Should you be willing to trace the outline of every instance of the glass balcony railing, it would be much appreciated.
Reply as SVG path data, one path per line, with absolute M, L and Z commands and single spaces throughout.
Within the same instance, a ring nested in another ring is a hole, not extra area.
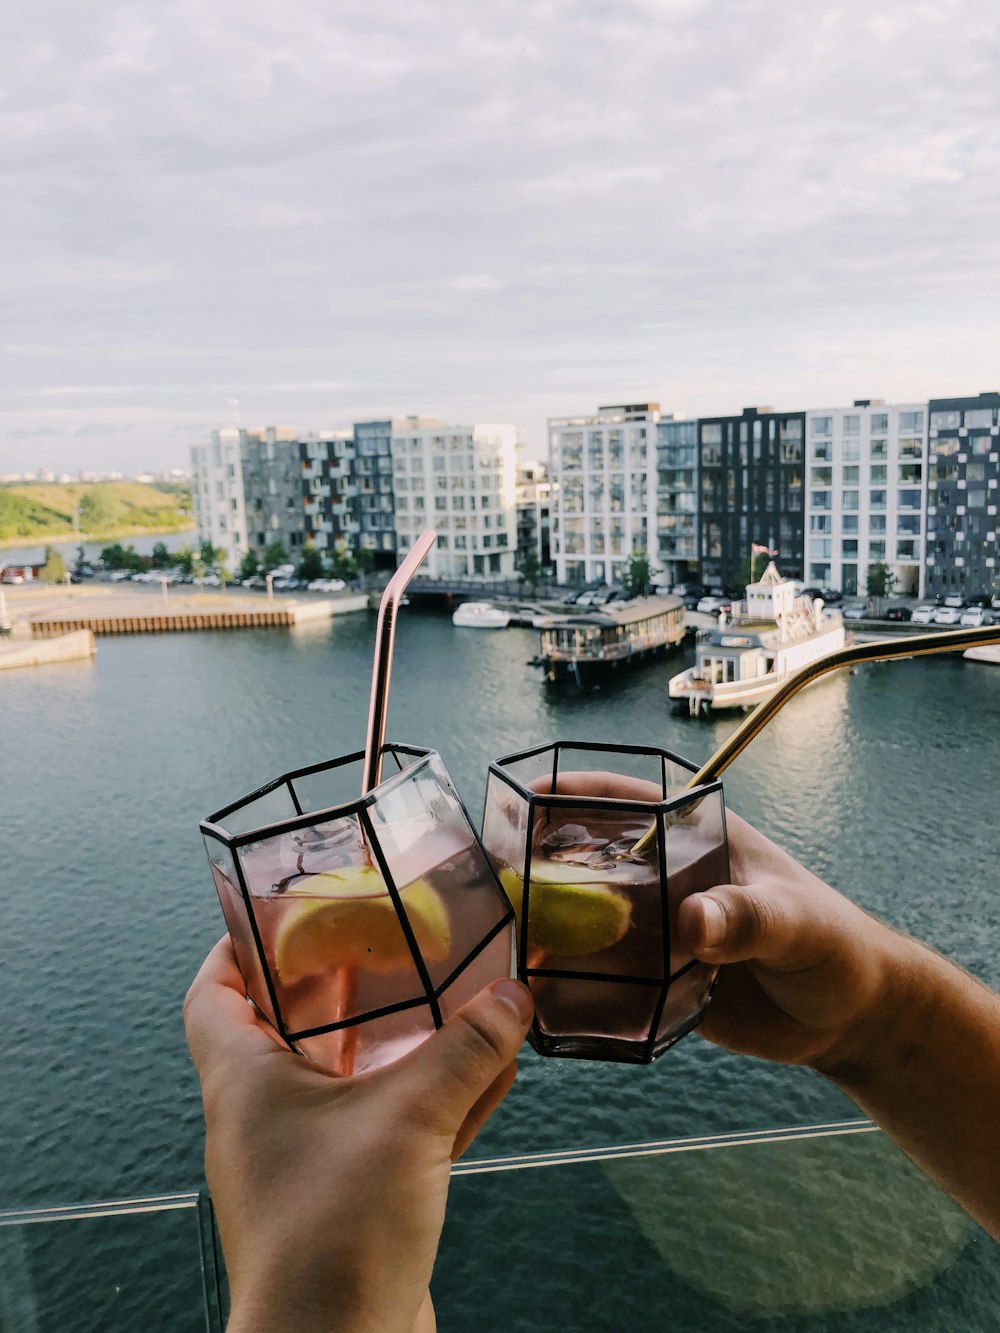
M 1000 1249 L 866 1120 L 460 1162 L 455 1168 L 444 1235 L 432 1286 L 441 1333 L 553 1329 L 582 1333 L 627 1328 L 633 1333 L 658 1333 L 669 1326 L 693 1333 L 949 1333 L 994 1328 L 1000 1285 Z M 226 1285 L 211 1206 L 203 1193 L 0 1213 L 0 1328 L 26 1333 L 154 1328 L 160 1333 L 223 1329 L 227 1306 Z

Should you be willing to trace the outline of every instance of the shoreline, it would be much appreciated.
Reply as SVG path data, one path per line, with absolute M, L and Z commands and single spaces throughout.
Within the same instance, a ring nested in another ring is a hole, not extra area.
M 195 533 L 197 528 L 189 526 L 173 526 L 169 527 L 145 527 L 107 533 L 77 533 L 72 531 L 68 534 L 55 535 L 51 534 L 0 538 L 0 550 L 37 546 L 72 544 L 76 545 L 104 543 L 124 543 L 133 538 L 152 536 L 172 536 L 188 532 Z

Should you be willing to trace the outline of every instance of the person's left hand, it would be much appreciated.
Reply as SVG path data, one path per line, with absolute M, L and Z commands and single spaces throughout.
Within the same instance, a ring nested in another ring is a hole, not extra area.
M 231 1333 L 272 1330 L 406 1333 L 435 1326 L 427 1292 L 442 1227 L 451 1166 L 505 1095 L 516 1074 L 515 1058 L 531 1018 L 529 992 L 515 980 L 501 979 L 476 996 L 419 1047 L 389 1067 L 345 1079 L 327 1076 L 286 1048 L 249 1005 L 228 937 L 211 950 L 184 1002 L 187 1037 L 201 1082 L 206 1124 L 206 1175 L 216 1210 L 232 1295 Z

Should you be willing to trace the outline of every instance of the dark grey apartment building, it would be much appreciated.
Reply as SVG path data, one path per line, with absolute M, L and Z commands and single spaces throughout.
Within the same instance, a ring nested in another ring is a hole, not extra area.
M 300 460 L 297 434 L 291 429 L 271 427 L 263 431 L 241 431 L 243 485 L 248 547 L 259 555 L 273 541 L 280 540 L 291 560 L 298 560 L 306 537 L 305 516 L 303 512 Z
M 358 545 L 371 551 L 377 568 L 396 568 L 396 549 L 392 449 L 392 420 L 356 423 L 353 429 L 356 485 L 355 512 L 359 526 Z
M 962 592 L 967 596 L 1000 591 L 1000 569 L 998 565 L 998 503 L 1000 499 L 1000 392 L 986 392 L 973 397 L 943 398 L 929 400 L 929 471 L 927 497 L 926 590 L 928 594 Z
M 739 415 L 702 418 L 697 421 L 698 443 L 699 495 L 697 535 L 699 581 L 734 589 L 753 542 L 777 551 L 776 563 L 783 574 L 801 578 L 804 564 L 803 463 L 805 412 L 777 413 L 772 409 L 749 407 Z

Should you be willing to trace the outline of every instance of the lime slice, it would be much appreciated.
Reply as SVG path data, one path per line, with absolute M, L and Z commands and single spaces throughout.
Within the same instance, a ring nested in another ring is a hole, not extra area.
M 277 932 L 275 947 L 276 970 L 286 986 L 329 970 L 351 968 L 387 973 L 411 964 L 412 954 L 381 874 L 374 867 L 358 866 L 311 876 L 287 892 L 288 905 Z M 400 896 L 424 960 L 438 962 L 447 958 L 451 944 L 449 917 L 440 894 L 425 879 L 417 879 L 400 891 Z
M 546 862 L 532 868 L 530 886 L 529 949 L 570 957 L 579 957 L 597 953 L 614 945 L 624 937 L 631 921 L 631 905 L 626 898 L 600 879 L 598 872 L 559 863 Z M 523 880 L 512 868 L 501 867 L 499 878 L 513 906 L 520 926 L 523 895 Z M 567 871 L 574 875 L 570 881 Z

